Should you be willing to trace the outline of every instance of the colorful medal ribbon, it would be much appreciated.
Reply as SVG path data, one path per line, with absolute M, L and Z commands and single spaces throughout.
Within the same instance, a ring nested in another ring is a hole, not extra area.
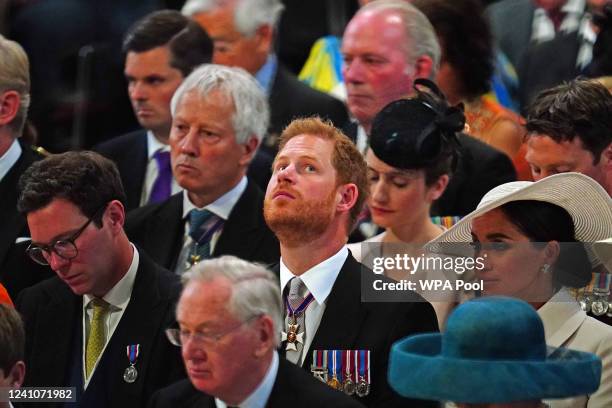
M 328 360 L 331 353 L 331 364 L 328 364 L 329 375 L 332 377 L 328 379 L 327 384 L 331 387 L 338 390 L 342 389 L 341 380 L 341 362 L 342 356 L 340 350 L 327 350 Z
M 323 382 L 323 383 L 327 383 L 328 376 L 327 375 L 327 356 L 324 350 L 313 350 L 313 363 L 311 367 L 311 371 L 315 378 Z
M 287 313 L 289 317 L 294 317 L 301 314 L 309 305 L 314 299 L 314 297 L 311 292 L 298 307 L 294 310 L 289 303 L 287 298 L 285 298 L 285 302 Z
M 357 385 L 356 394 L 360 397 L 364 397 L 368 395 L 370 391 L 370 350 L 358 350 L 359 358 L 359 380 Z
M 126 383 L 132 383 L 136 381 L 138 373 L 135 367 L 139 354 L 140 348 L 138 343 L 134 345 L 127 345 L 127 355 L 130 365 L 125 369 L 123 377 Z
M 354 361 L 353 354 L 357 354 L 350 350 L 346 350 L 343 354 L 344 378 L 342 389 L 347 395 L 351 395 L 355 394 L 356 390 L 356 381 L 353 380 L 354 365 Z

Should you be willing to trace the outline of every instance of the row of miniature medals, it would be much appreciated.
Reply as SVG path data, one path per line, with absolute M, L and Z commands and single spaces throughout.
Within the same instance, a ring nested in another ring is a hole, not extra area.
M 370 392 L 370 350 L 314 350 L 311 371 L 314 377 L 333 388 L 343 392 L 348 395 L 356 395 L 359 397 L 366 397 Z
M 582 309 L 586 312 L 592 312 L 593 315 L 598 316 L 608 315 L 607 316 L 612 318 L 612 303 L 609 298 L 611 278 L 612 278 L 611 274 L 606 272 L 595 272 L 590 284 L 585 289 L 577 291 L 577 298 Z

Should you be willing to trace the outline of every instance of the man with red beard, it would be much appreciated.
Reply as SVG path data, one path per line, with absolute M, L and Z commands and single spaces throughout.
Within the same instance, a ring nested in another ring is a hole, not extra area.
M 365 161 L 353 143 L 337 129 L 316 117 L 294 120 L 283 132 L 273 167 L 273 175 L 268 186 L 264 206 L 265 219 L 280 241 L 281 255 L 279 270 L 281 287 L 285 303 L 285 317 L 282 351 L 288 359 L 321 378 L 327 378 L 328 384 L 358 398 L 361 402 L 370 407 L 429 406 L 428 402 L 405 400 L 390 389 L 386 379 L 389 350 L 393 341 L 418 332 L 438 331 L 435 313 L 431 305 L 415 294 L 410 303 L 378 302 L 361 302 L 361 280 L 373 279 L 373 273 L 357 262 L 346 247 L 348 236 L 364 203 L 368 190 Z M 356 365 L 342 364 L 351 375 L 344 375 L 344 383 L 340 384 L 335 371 L 325 376 L 319 374 L 319 361 L 312 359 L 325 351 L 327 356 L 327 367 L 332 367 L 332 356 L 342 355 L 355 356 Z M 346 382 L 352 378 L 355 388 Z

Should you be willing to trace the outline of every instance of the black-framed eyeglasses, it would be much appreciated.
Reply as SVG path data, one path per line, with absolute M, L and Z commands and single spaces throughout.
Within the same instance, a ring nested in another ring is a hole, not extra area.
M 53 252 L 65 260 L 73 260 L 78 254 L 78 249 L 75 242 L 89 225 L 106 207 L 106 205 L 96 211 L 93 216 L 88 219 L 86 223 L 68 238 L 58 240 L 49 245 L 30 244 L 26 251 L 30 258 L 37 263 L 41 265 L 49 265 L 45 253 L 50 256 L 52 251 Z

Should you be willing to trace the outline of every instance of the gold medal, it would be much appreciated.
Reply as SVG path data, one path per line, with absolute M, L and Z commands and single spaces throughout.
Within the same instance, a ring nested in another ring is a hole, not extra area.
M 327 381 L 327 385 L 337 390 L 341 390 L 342 388 L 342 386 L 340 382 L 335 375 L 332 378 Z

